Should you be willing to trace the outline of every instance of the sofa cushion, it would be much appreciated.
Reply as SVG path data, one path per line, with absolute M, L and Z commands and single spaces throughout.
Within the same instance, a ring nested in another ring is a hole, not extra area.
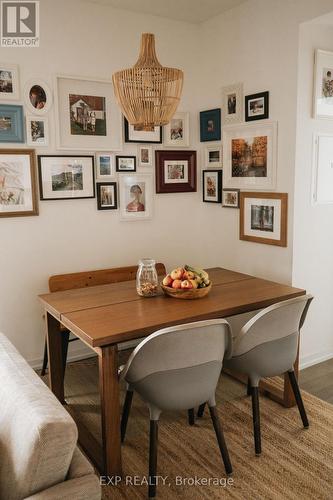
M 0 333 L 0 487 L 0 499 L 17 500 L 22 499 L 65 480 L 70 466 L 77 439 L 77 429 L 74 421 L 52 393 L 4 335 Z

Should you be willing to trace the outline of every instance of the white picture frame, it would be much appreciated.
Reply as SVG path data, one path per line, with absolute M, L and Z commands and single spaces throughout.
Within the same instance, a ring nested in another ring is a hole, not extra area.
M 171 147 L 175 148 L 180 147 L 189 147 L 190 143 L 190 117 L 189 112 L 176 112 L 168 124 L 164 126 L 163 137 L 163 145 L 166 147 Z
M 115 157 L 114 153 L 110 152 L 95 152 L 95 176 L 97 181 L 102 182 L 106 182 L 115 178 Z
M 153 148 L 151 145 L 147 145 L 139 144 L 137 153 L 138 159 L 138 163 L 139 167 L 152 167 L 153 165 Z
M 232 85 L 226 86 L 222 88 L 222 120 L 224 125 L 239 123 L 243 121 L 244 106 L 243 105 L 244 98 L 243 93 L 243 83 L 237 83 Z
M 312 202 L 314 205 L 329 204 L 333 203 L 333 134 L 321 134 L 315 134 L 313 140 L 313 169 L 312 192 Z
M 42 116 L 47 114 L 51 108 L 53 103 L 53 97 L 52 92 L 49 86 L 43 79 L 39 78 L 34 78 L 26 82 L 24 86 L 24 101 L 27 109 L 30 114 Z
M 122 174 L 119 179 L 120 201 L 119 205 L 120 211 L 120 218 L 124 221 L 130 221 L 149 220 L 152 218 L 153 210 L 153 176 L 151 173 L 139 174 L 136 173 L 132 174 Z M 139 210 L 133 210 L 133 205 L 134 203 Z M 141 189 L 139 190 L 134 191 L 137 186 Z M 144 205 L 144 210 L 142 210 L 140 205 Z
M 122 150 L 121 114 L 115 99 L 111 80 L 67 75 L 56 75 L 54 83 L 56 107 L 55 113 L 57 149 L 62 150 L 101 151 Z M 84 112 L 80 122 L 80 107 Z M 84 101 L 84 97 L 88 97 L 89 102 Z
M 9 63 L 0 63 L 0 101 L 15 100 L 19 100 L 20 96 L 19 73 L 19 69 L 18 65 L 14 65 Z
M 210 144 L 205 147 L 203 153 L 204 158 L 203 159 L 205 168 L 222 168 L 223 166 L 223 151 L 222 144 L 218 143 L 214 145 L 210 143 Z
M 333 119 L 333 52 L 317 49 L 315 52 L 314 77 L 313 113 L 314 118 L 319 119 Z
M 265 190 L 270 191 L 275 189 L 276 185 L 277 143 L 277 122 L 263 120 L 249 124 L 233 125 L 224 128 L 223 137 L 223 179 L 225 188 L 235 188 L 249 190 Z M 250 148 L 251 158 L 247 152 L 247 157 L 242 158 L 242 150 L 248 151 Z M 262 149 L 264 149 L 263 155 L 260 155 Z M 253 161 L 252 165 L 249 161 Z
M 32 146 L 37 148 L 41 147 L 45 147 L 49 145 L 49 131 L 48 118 L 46 117 L 28 115 L 26 118 L 26 137 L 27 145 Z

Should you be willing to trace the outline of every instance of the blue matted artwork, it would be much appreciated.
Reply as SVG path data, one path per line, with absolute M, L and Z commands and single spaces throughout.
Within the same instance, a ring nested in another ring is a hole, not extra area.
M 23 106 L 19 105 L 8 105 L 0 104 L 0 143 L 23 143 L 24 141 L 23 109 Z
M 221 140 L 221 108 L 216 108 L 218 109 L 213 109 L 205 111 L 200 112 L 200 142 L 213 141 L 217 141 Z

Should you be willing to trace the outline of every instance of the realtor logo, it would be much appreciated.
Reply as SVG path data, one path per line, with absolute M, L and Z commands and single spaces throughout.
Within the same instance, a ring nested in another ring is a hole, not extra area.
M 1 3 L 1 46 L 6 47 L 39 47 L 39 1 L 19 1 L 15 2 L 8 0 L 3 0 Z

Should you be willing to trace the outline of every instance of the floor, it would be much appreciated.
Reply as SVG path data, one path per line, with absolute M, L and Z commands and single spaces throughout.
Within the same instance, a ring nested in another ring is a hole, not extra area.
M 324 362 L 310 367 L 305 369 L 300 372 L 300 384 L 301 388 L 323 400 L 333 404 L 333 359 Z

